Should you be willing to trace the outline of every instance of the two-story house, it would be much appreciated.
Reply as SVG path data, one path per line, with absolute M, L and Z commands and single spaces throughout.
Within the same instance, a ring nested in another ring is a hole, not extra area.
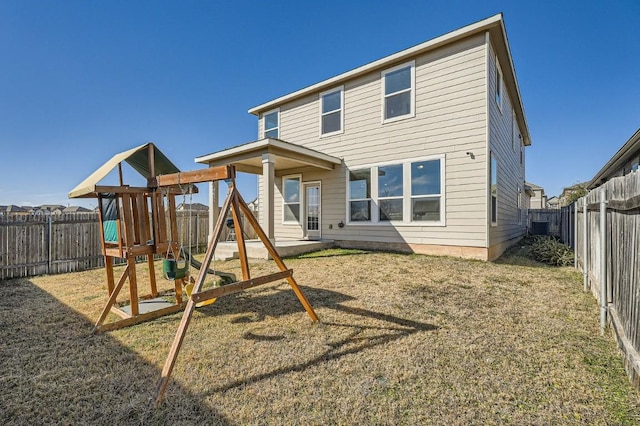
M 238 171 L 259 174 L 260 221 L 268 236 L 276 240 L 291 239 L 328 239 L 340 246 L 407 251 L 428 254 L 442 254 L 490 260 L 495 258 L 524 235 L 529 198 L 525 193 L 525 149 L 531 142 L 502 15 L 499 14 L 249 109 L 258 119 L 258 140 L 199 157 L 195 161 L 213 166 L 235 164 Z M 217 206 L 217 191 L 212 190 L 211 204 Z

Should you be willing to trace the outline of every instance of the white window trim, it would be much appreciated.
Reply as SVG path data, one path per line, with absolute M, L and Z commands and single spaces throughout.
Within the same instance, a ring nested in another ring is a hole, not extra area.
M 346 171 L 346 224 L 352 226 L 374 226 L 381 227 L 390 226 L 394 227 L 398 226 L 417 227 L 442 227 L 446 226 L 446 179 L 446 155 L 444 154 L 404 159 L 348 167 Z M 411 221 L 411 200 L 414 196 L 411 193 L 411 164 L 416 162 L 440 160 L 440 194 L 424 195 L 416 195 L 415 198 L 423 198 L 431 196 L 436 197 L 440 196 L 440 221 Z M 378 167 L 402 164 L 403 168 L 403 221 L 379 221 L 378 192 L 378 184 L 377 173 Z M 372 178 L 371 183 L 371 198 L 369 199 L 371 203 L 371 221 L 350 221 L 350 201 L 366 200 L 362 199 L 351 200 L 350 196 L 349 173 L 352 171 L 370 169 Z
M 496 84 L 494 96 L 494 100 L 498 108 L 501 113 L 503 112 L 504 95 L 503 84 L 503 76 L 497 56 L 495 57 L 496 71 Z M 499 94 L 499 99 L 498 97 Z
M 303 211 L 303 189 L 302 174 L 292 174 L 290 175 L 283 175 L 281 179 L 281 183 L 282 205 L 282 213 L 281 215 L 282 225 L 301 225 L 302 215 Z M 285 204 L 296 204 L 294 203 L 285 203 L 285 180 L 290 178 L 298 178 L 299 182 L 298 194 L 299 216 L 298 221 L 285 221 Z
M 281 109 L 277 108 L 263 113 L 262 117 L 263 123 L 263 130 L 262 135 L 265 140 L 267 137 L 266 135 L 267 131 L 276 130 L 277 130 L 278 136 L 274 139 L 279 139 L 280 137 L 281 117 L 280 110 Z M 269 129 L 266 128 L 266 116 L 271 114 L 273 113 L 277 113 L 278 120 L 278 124 L 277 127 Z
M 340 86 L 323 92 L 319 94 L 319 112 L 320 116 L 319 125 L 319 134 L 321 138 L 335 135 L 344 133 L 344 86 Z M 340 91 L 340 130 L 332 132 L 326 133 L 322 133 L 322 120 L 323 116 L 327 114 L 334 113 L 339 110 L 334 110 L 323 114 L 323 96 L 334 93 Z
M 401 64 L 381 72 L 381 84 L 382 124 L 391 123 L 415 117 L 415 95 L 416 91 L 415 76 L 415 60 L 413 60 L 408 62 Z M 385 94 L 386 79 L 385 78 L 386 74 L 402 69 L 408 67 L 410 67 L 411 88 L 409 89 L 411 94 L 410 99 L 410 113 L 404 115 L 386 119 L 385 115 L 386 113 L 386 100 L 387 96 L 395 95 L 403 92 L 407 90 L 396 92 L 390 95 Z

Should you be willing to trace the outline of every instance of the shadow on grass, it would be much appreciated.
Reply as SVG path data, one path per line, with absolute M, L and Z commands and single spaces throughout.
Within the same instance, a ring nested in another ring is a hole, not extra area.
M 320 318 L 320 325 L 337 330 L 351 329 L 347 337 L 331 342 L 326 349 L 313 358 L 261 374 L 233 381 L 221 386 L 210 389 L 207 396 L 255 383 L 293 372 L 301 372 L 314 366 L 367 350 L 418 333 L 436 330 L 436 326 L 356 307 L 345 306 L 341 303 L 354 300 L 352 296 L 329 290 L 300 286 L 304 293 L 315 309 L 322 307 L 338 311 L 340 316 L 345 321 L 337 322 L 325 322 Z M 291 289 L 283 288 L 269 294 L 237 295 L 233 301 L 229 300 L 227 306 L 220 305 L 218 313 L 237 313 L 251 311 L 247 316 L 242 316 L 238 322 L 259 322 L 268 316 L 283 316 L 304 311 Z M 284 336 L 259 336 L 249 332 L 244 335 L 244 339 L 271 341 L 284 339 Z M 374 321 L 376 325 L 364 324 L 363 321 Z M 209 314 L 215 314 L 212 304 Z
M 108 334 L 91 335 L 93 326 L 90 321 L 26 279 L 0 281 L 0 324 L 3 328 L 0 344 L 0 424 L 139 424 L 148 423 L 163 424 L 186 423 L 198 421 L 205 424 L 230 424 L 227 420 L 177 383 L 172 383 L 172 399 L 158 409 L 154 409 L 155 384 L 160 376 L 159 369 L 125 347 Z

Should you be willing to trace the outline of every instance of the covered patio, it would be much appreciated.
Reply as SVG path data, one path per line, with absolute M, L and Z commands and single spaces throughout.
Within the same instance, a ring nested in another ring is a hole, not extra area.
M 332 170 L 343 163 L 341 159 L 315 150 L 278 139 L 270 138 L 265 138 L 195 158 L 195 162 L 214 167 L 230 164 L 235 166 L 237 171 L 261 176 L 261 193 L 259 201 L 259 211 L 258 220 L 265 233 L 274 244 L 280 255 L 288 256 L 332 246 L 333 241 L 311 241 L 307 239 L 280 239 L 275 237 L 275 228 L 274 205 L 276 186 L 276 177 L 284 176 L 302 168 L 313 168 L 321 170 Z M 209 230 L 212 230 L 219 214 L 220 192 L 218 181 L 210 183 L 209 194 Z M 257 241 L 256 248 L 248 246 L 248 253 L 249 257 L 267 258 L 267 252 Z M 230 244 L 220 243 L 218 253 L 222 256 L 229 251 L 224 248 Z

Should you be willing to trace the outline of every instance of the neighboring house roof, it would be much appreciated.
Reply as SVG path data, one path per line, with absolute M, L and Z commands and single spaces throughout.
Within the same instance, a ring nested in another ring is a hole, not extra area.
M 165 174 L 176 173 L 181 171 L 152 143 L 150 142 L 145 144 L 115 155 L 109 160 L 73 189 L 69 194 L 69 198 L 94 197 L 97 184 L 104 178 L 122 162 L 125 161 L 135 170 L 145 178 Z M 153 155 L 153 171 L 149 168 L 150 160 L 150 155 Z
M 177 206 L 177 210 L 180 211 L 187 211 L 190 209 L 193 211 L 207 211 L 209 210 L 208 206 L 201 203 L 191 203 L 193 204 L 186 203 L 182 203 Z
M 91 210 L 81 206 L 68 206 L 61 211 L 64 213 L 74 213 L 91 212 Z
M 525 182 L 525 185 L 529 186 L 532 190 L 540 190 L 544 191 L 543 187 L 541 187 L 537 185 L 530 182 Z
M 40 205 L 33 208 L 36 209 L 50 211 L 56 210 L 58 209 L 62 210 L 66 207 L 63 205 Z
M 560 201 L 559 197 L 555 196 L 553 196 L 547 200 L 547 204 L 550 205 L 557 205 L 561 202 Z
M 629 161 L 635 156 L 640 155 L 640 129 L 638 129 L 631 137 L 613 156 L 605 165 L 592 179 L 587 186 L 588 189 L 593 189 L 600 185 L 612 177 Z
M 19 213 L 28 212 L 28 210 L 22 207 L 15 205 L 8 205 L 6 206 L 0 206 L 0 212 L 9 213 Z
M 502 14 L 498 14 L 435 38 L 399 52 L 385 57 L 331 78 L 259 105 L 248 110 L 249 113 L 259 116 L 261 112 L 275 108 L 279 105 L 341 84 L 346 81 L 371 72 L 378 71 L 416 56 L 473 35 L 483 33 L 488 31 L 500 63 L 507 64 L 503 79 L 510 98 L 514 100 L 513 105 L 524 142 L 527 146 L 531 144 L 530 136 L 510 50 L 507 37 Z

